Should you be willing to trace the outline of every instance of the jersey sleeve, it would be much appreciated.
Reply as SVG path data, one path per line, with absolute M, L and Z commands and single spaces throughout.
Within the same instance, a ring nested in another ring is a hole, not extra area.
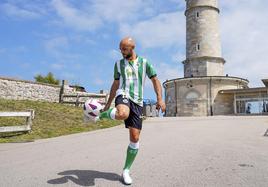
M 147 61 L 146 66 L 146 73 L 147 75 L 150 79 L 156 76 L 157 76 L 156 72 L 154 68 L 151 63 Z
M 114 68 L 114 80 L 119 80 L 120 78 L 120 72 L 119 74 L 117 63 L 115 63 Z

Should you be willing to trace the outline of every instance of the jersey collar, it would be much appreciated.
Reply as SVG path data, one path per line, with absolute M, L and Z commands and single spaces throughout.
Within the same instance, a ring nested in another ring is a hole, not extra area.
M 137 55 L 135 60 L 133 61 L 129 61 L 126 59 L 124 59 L 126 65 L 127 64 L 133 64 L 131 65 L 136 64 L 139 62 L 139 56 Z

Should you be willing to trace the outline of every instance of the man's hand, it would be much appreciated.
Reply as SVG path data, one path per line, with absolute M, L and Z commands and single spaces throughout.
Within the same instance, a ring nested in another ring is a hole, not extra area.
M 166 106 L 164 102 L 162 101 L 164 100 L 160 100 L 158 101 L 157 101 L 156 105 L 156 109 L 159 110 L 161 109 L 162 112 L 165 112 L 166 110 Z
M 151 80 L 153 84 L 155 92 L 157 96 L 157 98 L 156 109 L 159 110 L 161 109 L 163 113 L 164 111 L 165 113 L 166 107 L 166 106 L 162 99 L 162 90 L 160 82 L 156 76 L 152 78 L 151 79 Z

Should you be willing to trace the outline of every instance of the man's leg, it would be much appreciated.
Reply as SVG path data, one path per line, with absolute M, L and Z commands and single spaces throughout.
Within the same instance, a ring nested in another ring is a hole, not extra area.
M 137 104 L 130 102 L 130 113 L 128 119 L 125 120 L 125 124 L 128 129 L 129 127 L 129 133 L 130 143 L 127 150 L 127 154 L 125 163 L 122 176 L 123 176 L 123 180 L 125 184 L 131 184 L 132 182 L 132 180 L 129 174 L 129 171 L 135 159 L 139 149 L 139 140 L 140 134 L 142 127 L 142 107 L 137 105 Z
M 139 146 L 139 140 L 140 130 L 135 128 L 129 127 L 130 143 L 127 150 L 127 155 L 125 164 L 124 169 L 125 170 L 129 170 L 138 152 Z
M 107 119 L 120 120 L 124 120 L 128 118 L 130 112 L 129 105 L 129 100 L 125 98 L 121 95 L 120 95 L 116 98 L 115 102 L 116 106 L 115 108 L 111 108 L 106 111 L 102 112 L 100 115 L 100 119 Z
M 100 115 L 100 119 L 104 119 L 107 118 L 105 119 L 120 120 L 124 120 L 128 118 L 129 114 L 129 108 L 128 106 L 123 104 L 120 104 L 115 107 L 116 108 L 111 108 L 106 111 L 102 112 Z
M 123 171 L 123 179 L 125 184 L 131 184 L 132 182 L 132 180 L 129 174 L 129 171 L 134 161 L 139 149 L 139 142 L 140 130 L 135 128 L 129 127 L 130 143 L 127 150 L 127 154 L 125 163 Z

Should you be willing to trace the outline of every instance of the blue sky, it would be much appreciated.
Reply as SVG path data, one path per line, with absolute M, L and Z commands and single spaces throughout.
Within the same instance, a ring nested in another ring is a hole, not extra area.
M 185 18 L 184 14 L 185 4 L 184 0 L 128 0 L 37 0 L 0 0 L 0 77 L 11 77 L 26 80 L 34 80 L 34 76 L 38 74 L 46 75 L 50 71 L 59 79 L 66 79 L 72 84 L 78 84 L 84 86 L 90 92 L 97 92 L 102 89 L 109 90 L 113 79 L 113 63 L 121 57 L 118 48 L 118 43 L 123 36 L 132 36 L 136 41 L 137 45 L 136 50 L 138 54 L 147 58 L 157 69 L 159 78 L 162 82 L 168 79 L 183 77 L 183 67 L 181 63 L 185 58 Z M 268 68 L 267 64 L 268 54 L 267 36 L 268 30 L 267 12 L 268 2 L 264 0 L 247 1 L 243 0 L 219 0 L 221 12 L 220 17 L 220 24 L 223 58 L 226 58 L 225 72 L 232 76 L 237 76 L 249 79 L 251 87 L 256 86 L 262 86 L 261 79 L 267 77 Z M 146 81 L 145 98 L 155 98 L 149 80 Z

